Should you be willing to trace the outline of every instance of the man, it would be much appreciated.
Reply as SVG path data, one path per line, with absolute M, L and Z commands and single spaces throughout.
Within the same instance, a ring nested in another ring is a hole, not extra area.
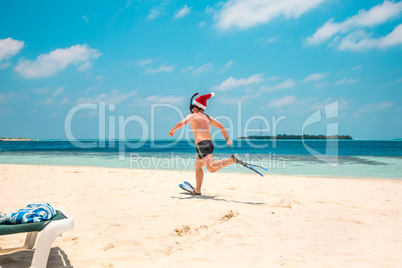
M 185 119 L 181 121 L 169 131 L 169 135 L 173 136 L 175 131 L 189 123 L 192 129 L 196 146 L 197 156 L 195 166 L 196 188 L 190 192 L 197 195 L 201 195 L 201 187 L 203 180 L 203 172 L 202 167 L 204 166 L 211 172 L 216 172 L 224 167 L 234 163 L 238 163 L 239 160 L 233 155 L 230 158 L 217 161 L 214 161 L 212 153 L 213 153 L 214 147 L 211 137 L 210 131 L 211 125 L 218 128 L 222 133 L 226 140 L 228 145 L 231 146 L 232 142 L 224 126 L 216 119 L 204 113 L 207 105 L 207 100 L 216 95 L 212 93 L 210 94 L 202 95 L 195 99 L 192 103 L 190 101 L 190 109 L 191 113 Z M 199 93 L 193 95 L 192 99 Z

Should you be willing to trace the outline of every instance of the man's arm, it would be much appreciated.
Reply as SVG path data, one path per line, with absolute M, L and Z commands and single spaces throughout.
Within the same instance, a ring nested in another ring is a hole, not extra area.
M 169 131 L 169 135 L 172 136 L 173 136 L 175 131 L 179 129 L 188 123 L 189 123 L 191 118 L 192 114 L 188 114 L 190 115 L 187 115 L 185 119 L 184 119 L 178 123 Z
M 212 126 L 213 126 L 219 129 L 225 138 L 227 142 L 227 143 L 230 147 L 232 144 L 232 142 L 228 135 L 228 134 L 225 127 L 217 120 L 215 118 L 211 117 L 209 118 L 211 118 L 211 122 Z

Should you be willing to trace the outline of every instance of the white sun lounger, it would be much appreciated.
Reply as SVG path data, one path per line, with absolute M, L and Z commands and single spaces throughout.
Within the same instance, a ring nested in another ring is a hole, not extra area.
M 40 232 L 40 235 L 36 244 L 32 261 L 30 268 L 44 268 L 46 267 L 51 247 L 56 238 L 64 232 L 73 228 L 74 224 L 73 219 L 61 210 L 56 210 L 56 215 L 51 220 L 42 222 L 11 225 L 0 224 L 0 236 L 19 233 L 28 233 L 24 245 L 20 247 L 4 249 L 0 248 L 0 254 L 5 254 L 21 250 L 32 249 L 34 248 L 38 233 Z

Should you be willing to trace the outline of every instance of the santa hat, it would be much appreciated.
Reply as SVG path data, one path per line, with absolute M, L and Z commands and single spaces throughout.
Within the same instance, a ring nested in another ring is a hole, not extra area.
M 204 110 L 208 109 L 207 108 L 207 100 L 215 96 L 215 93 L 211 92 L 210 94 L 202 95 L 198 97 L 194 100 L 193 105 Z

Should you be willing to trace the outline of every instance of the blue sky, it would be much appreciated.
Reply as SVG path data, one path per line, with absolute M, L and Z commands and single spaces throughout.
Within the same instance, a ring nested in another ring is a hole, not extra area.
M 38 139 L 65 139 L 65 117 L 77 104 L 94 103 L 98 108 L 81 110 L 72 118 L 72 132 L 76 138 L 98 138 L 100 102 L 107 103 L 105 129 L 114 128 L 116 138 L 121 134 L 119 117 L 126 119 L 131 116 L 144 118 L 148 129 L 144 132 L 140 121 L 134 120 L 126 125 L 124 136 L 128 138 L 152 138 L 168 138 L 168 132 L 180 119 L 180 115 L 175 109 L 164 107 L 156 108 L 153 117 L 155 124 L 151 126 L 152 104 L 171 104 L 187 114 L 190 96 L 197 91 L 203 94 L 213 91 L 217 95 L 208 102 L 207 113 L 222 120 L 233 138 L 243 135 L 244 127 L 260 129 L 261 124 L 265 135 L 273 134 L 273 120 L 283 117 L 276 126 L 276 133 L 301 134 L 303 124 L 310 115 L 329 104 L 338 101 L 338 117 L 316 123 L 304 129 L 307 134 L 326 134 L 326 123 L 338 123 L 339 134 L 349 134 L 358 139 L 385 139 L 402 138 L 402 1 L 283 0 L 211 1 L 131 1 L 2 1 L 0 12 L 0 136 L 13 137 L 17 136 Z M 111 137 L 108 129 L 105 138 Z M 115 109 L 108 109 L 111 103 Z

